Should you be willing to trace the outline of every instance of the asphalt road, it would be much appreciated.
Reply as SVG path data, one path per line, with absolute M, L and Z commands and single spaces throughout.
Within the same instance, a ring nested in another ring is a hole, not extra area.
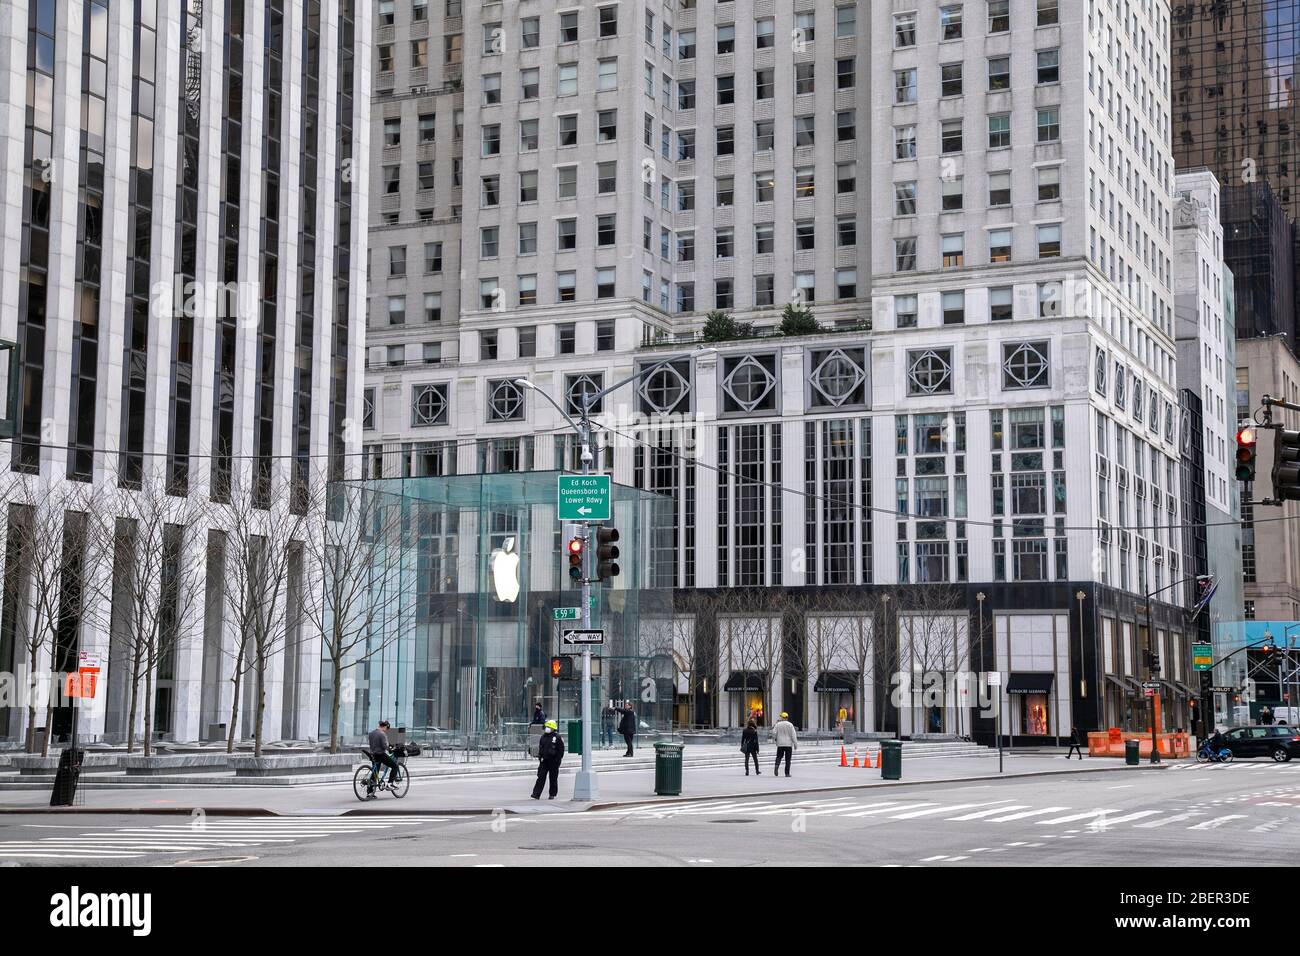
M 357 865 L 462 866 L 677 865 L 1059 866 L 1150 865 L 1185 867 L 1300 865 L 1300 763 L 1240 762 L 1225 766 L 1178 765 L 1176 769 L 1134 774 L 1096 773 L 963 784 L 936 784 L 725 800 L 703 800 L 583 813 L 479 816 L 287 817 L 156 817 L 106 814 L 69 817 L 14 815 L 0 817 L 0 866 L 284 866 Z

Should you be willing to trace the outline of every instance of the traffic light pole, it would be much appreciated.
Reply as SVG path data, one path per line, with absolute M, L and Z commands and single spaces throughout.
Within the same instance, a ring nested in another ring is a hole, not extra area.
M 591 646 L 584 644 L 582 654 L 582 675 L 580 684 L 581 702 L 581 736 L 582 748 L 580 769 L 575 780 L 573 799 L 577 801 L 595 801 L 599 795 L 598 781 L 592 762 L 591 727 Z M 582 525 L 584 538 L 582 574 L 581 615 L 584 629 L 591 629 L 592 573 L 591 523 L 584 521 Z M 591 474 L 594 455 L 592 444 L 592 430 L 589 415 L 590 404 L 584 401 L 580 423 L 580 463 L 583 476 Z

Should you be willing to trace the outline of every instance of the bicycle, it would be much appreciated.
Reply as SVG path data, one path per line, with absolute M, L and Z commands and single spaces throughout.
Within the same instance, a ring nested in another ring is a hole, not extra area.
M 1198 763 L 1219 762 L 1230 763 L 1233 759 L 1233 753 L 1229 748 L 1223 747 L 1215 754 L 1208 741 L 1199 748 L 1196 758 Z
M 377 760 L 371 751 L 365 749 L 361 751 L 370 763 L 358 767 L 354 774 L 353 784 L 354 792 L 358 800 L 364 801 L 374 798 L 378 792 L 390 792 L 396 799 L 401 799 L 409 792 L 410 776 L 406 763 L 407 749 L 399 747 L 393 748 L 392 753 L 401 771 L 400 779 L 394 784 L 389 782 L 389 768 Z

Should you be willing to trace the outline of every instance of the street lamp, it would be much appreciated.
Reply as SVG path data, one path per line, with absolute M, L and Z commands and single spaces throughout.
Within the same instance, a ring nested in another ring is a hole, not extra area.
M 1086 669 L 1084 665 L 1084 618 L 1083 603 L 1086 598 L 1086 594 L 1081 588 L 1075 595 L 1079 605 L 1079 620 L 1080 668 L 1080 694 L 1082 699 L 1087 697 Z
M 578 397 L 579 413 L 577 421 L 546 392 L 526 378 L 515 378 L 514 384 L 543 396 L 575 431 L 579 437 L 581 474 L 588 475 L 592 473 L 595 458 L 591 410 L 608 394 L 672 365 L 666 360 L 651 365 L 621 381 L 593 393 L 583 390 Z M 599 795 L 597 776 L 591 757 L 591 655 L 590 645 L 583 645 L 581 688 L 581 732 L 582 750 L 580 770 L 576 776 L 573 799 L 579 801 L 595 801 Z M 584 547 L 581 607 L 583 629 L 591 629 L 591 564 L 595 548 Z M 583 521 L 581 536 L 585 544 L 591 540 L 590 522 Z M 716 348 L 695 349 L 691 357 L 718 353 Z
M 1198 578 L 1198 575 L 1191 575 L 1172 582 L 1153 591 L 1144 591 L 1147 621 L 1148 678 L 1153 681 L 1158 679 L 1160 661 L 1150 649 L 1155 641 L 1151 600 L 1154 596 Z M 1152 750 L 1150 760 L 1150 764 L 1161 764 L 1161 760 L 1158 751 L 1158 730 L 1156 716 L 1156 699 L 1154 693 L 1151 699 L 1151 718 Z M 1163 564 L 1163 555 L 1157 555 L 1153 560 L 1156 565 Z

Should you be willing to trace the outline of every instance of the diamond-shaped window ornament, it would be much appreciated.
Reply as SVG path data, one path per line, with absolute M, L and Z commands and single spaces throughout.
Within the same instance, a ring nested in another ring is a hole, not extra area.
M 567 389 L 567 398 L 570 412 L 574 414 L 581 414 L 585 397 L 594 395 L 602 389 L 603 375 L 582 374 L 569 377 Z M 593 408 L 592 413 L 598 412 L 599 408 Z
M 733 367 L 724 380 L 723 389 L 742 411 L 752 411 L 759 407 L 773 390 L 776 383 L 775 376 L 753 356 L 745 356 Z
M 524 399 L 519 387 L 512 382 L 507 380 L 491 383 L 489 399 L 489 421 L 508 421 L 522 417 Z
M 846 403 L 865 380 L 865 375 L 859 365 L 842 350 L 836 348 L 826 356 L 812 372 L 812 385 L 830 404 L 837 407 Z
M 659 414 L 673 413 L 689 394 L 690 384 L 675 365 L 665 364 L 642 379 L 639 389 L 642 398 L 654 413 Z
M 1004 388 L 1030 388 L 1043 387 L 1048 384 L 1048 363 L 1045 343 L 1025 342 L 1004 346 Z
M 933 394 L 949 391 L 951 387 L 951 366 L 949 350 L 928 349 L 910 354 L 909 369 L 908 373 L 910 390 L 913 394 Z
M 432 385 L 423 385 L 416 388 L 413 398 L 413 426 L 444 424 L 446 419 L 447 405 L 446 391 L 444 386 Z

